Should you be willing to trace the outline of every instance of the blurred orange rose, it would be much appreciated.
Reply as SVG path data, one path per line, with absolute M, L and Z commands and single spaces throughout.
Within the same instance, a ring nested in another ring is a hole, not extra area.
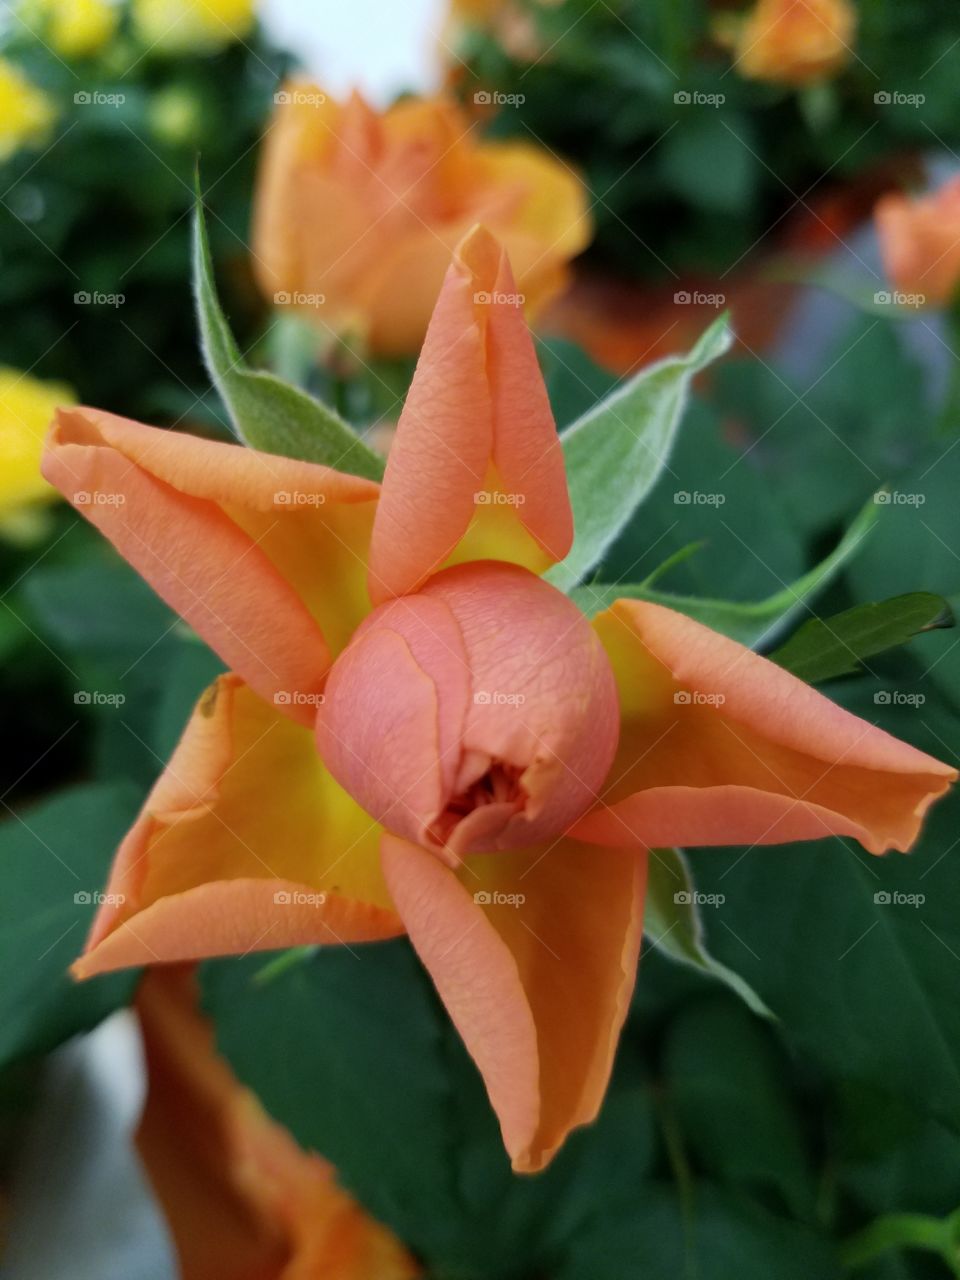
M 147 974 L 135 1000 L 144 1038 L 149 1080 L 148 1096 L 136 1142 L 165 1215 L 178 1256 L 180 1280 L 415 1280 L 421 1270 L 398 1241 L 337 1185 L 333 1168 L 319 1156 L 302 1151 L 285 1129 L 273 1122 L 215 1051 L 212 1028 L 198 1012 L 194 977 L 188 967 L 162 967 Z
M 960 283 L 960 175 L 949 180 L 929 194 L 913 199 L 900 192 L 890 193 L 879 200 L 875 209 L 875 220 L 883 265 L 892 284 L 901 292 L 922 295 L 927 304 L 944 305 L 950 301 Z
M 856 10 L 850 0 L 759 0 L 739 27 L 735 43 L 736 66 L 740 74 L 748 78 L 800 86 L 825 77 L 836 71 L 851 55 L 857 20 Z
M 412 354 L 418 352 L 453 249 L 474 223 L 485 224 L 507 249 L 529 318 L 566 283 L 568 261 L 588 244 L 592 231 L 583 184 L 565 165 L 528 142 L 480 142 L 477 126 L 450 99 L 407 99 L 378 114 L 356 93 L 342 105 L 309 84 L 292 83 L 278 96 L 279 106 L 264 147 L 255 206 L 253 246 L 255 269 L 262 290 L 279 305 L 292 305 L 330 331 L 355 334 L 377 355 Z

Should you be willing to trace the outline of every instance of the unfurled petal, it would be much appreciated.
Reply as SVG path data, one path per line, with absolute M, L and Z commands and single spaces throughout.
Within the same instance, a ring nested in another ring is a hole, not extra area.
M 302 1150 L 287 1131 L 273 1121 L 216 1052 L 212 1027 L 198 1012 L 196 986 L 189 969 L 151 970 L 140 986 L 135 1004 L 143 1033 L 149 1088 L 136 1142 L 175 1243 L 181 1280 L 388 1280 L 413 1280 L 420 1270 L 396 1239 L 337 1185 L 334 1169 L 320 1157 Z
M 634 983 L 641 936 L 646 854 L 641 851 L 592 848 L 568 839 L 535 849 L 471 857 L 458 875 L 424 850 L 385 833 L 383 840 L 384 873 L 394 900 L 413 943 L 483 1077 L 515 1170 L 533 1173 L 547 1164 L 572 1128 L 590 1122 L 599 1110 Z
M 524 847 L 562 834 L 597 798 L 616 750 L 619 719 L 615 684 L 602 648 L 584 615 L 557 589 L 519 566 L 483 562 L 450 568 L 430 579 L 418 593 L 383 604 L 366 619 L 332 669 L 317 720 L 318 748 L 334 776 L 375 819 L 397 834 L 427 846 L 452 863 L 471 851 Z
M 377 853 L 379 829 L 321 766 L 311 733 L 261 700 L 235 676 L 223 676 L 202 697 L 182 739 L 119 850 L 84 954 L 73 966 L 78 977 L 131 966 L 309 944 L 374 940 L 402 932 L 382 879 Z
M 262 696 L 289 695 L 283 705 L 286 713 L 306 724 L 312 723 L 314 709 L 302 699 L 319 693 L 331 658 L 369 607 L 364 584 L 366 548 L 378 487 L 375 483 L 320 466 L 144 426 L 94 409 L 61 409 L 56 416 L 47 447 L 43 473 L 237 672 Z
M 957 771 L 849 713 L 773 663 L 681 614 L 654 604 L 623 600 L 594 620 L 618 681 L 622 715 L 621 746 L 600 806 L 574 826 L 578 838 L 614 845 L 770 844 L 835 835 L 853 836 L 872 853 L 908 849 L 917 837 L 926 809 L 957 778 Z
M 500 558 L 540 571 L 565 556 L 572 540 L 572 523 L 562 453 L 529 331 L 526 327 L 510 267 L 503 250 L 488 233 L 478 228 L 463 241 L 447 274 L 404 407 L 388 463 L 372 539 L 369 582 L 371 596 L 376 602 L 412 592 L 451 559 Z

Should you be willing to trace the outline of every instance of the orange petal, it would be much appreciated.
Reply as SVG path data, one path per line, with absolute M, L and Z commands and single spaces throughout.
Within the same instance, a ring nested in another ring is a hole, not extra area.
M 364 1212 L 336 1183 L 335 1170 L 319 1156 L 302 1151 L 286 1130 L 272 1120 L 216 1053 L 212 1028 L 198 1011 L 196 986 L 190 970 L 153 970 L 142 982 L 136 1000 L 148 1071 L 148 1094 L 136 1141 L 175 1243 L 181 1280 L 313 1280 L 412 1280 L 420 1271 L 396 1239 Z
M 53 421 L 43 472 L 151 584 L 256 691 L 268 699 L 281 690 L 291 695 L 285 712 L 308 725 L 314 709 L 294 696 L 318 694 L 331 657 L 369 606 L 364 587 L 365 550 L 378 489 L 375 483 L 312 464 L 148 427 L 94 409 L 61 409 Z
M 646 863 L 645 852 L 593 849 L 566 838 L 545 848 L 470 857 L 460 877 L 425 850 L 385 833 L 381 849 L 388 886 L 413 943 L 483 1077 L 515 1171 L 536 1172 L 550 1160 L 573 1128 L 590 1122 L 599 1111 L 634 984 L 640 944 Z
M 179 745 L 118 852 L 84 955 L 73 966 L 78 978 L 130 966 L 316 943 L 339 943 L 379 939 L 403 932 L 384 885 L 378 859 L 378 827 L 335 782 L 316 754 L 312 732 L 273 710 L 235 676 L 222 676 L 201 699 Z
M 613 845 L 771 844 L 834 835 L 854 836 L 871 853 L 908 849 L 917 837 L 926 809 L 957 778 L 957 771 L 847 712 L 775 664 L 679 613 L 651 603 L 621 600 L 594 620 L 617 677 L 623 718 L 620 749 L 600 806 L 573 826 L 577 838 Z
M 490 234 L 478 227 L 460 244 L 441 291 L 390 453 L 371 546 L 369 589 L 374 602 L 412 592 L 451 558 L 471 525 L 480 531 L 469 542 L 469 559 L 500 558 L 540 571 L 566 554 L 572 540 L 572 522 L 561 449 L 530 336 L 506 255 Z

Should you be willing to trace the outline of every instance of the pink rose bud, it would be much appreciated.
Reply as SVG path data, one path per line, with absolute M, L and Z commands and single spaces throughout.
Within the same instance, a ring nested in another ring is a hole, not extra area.
M 375 818 L 393 832 L 430 849 L 452 862 L 467 853 L 529 846 L 559 836 L 594 803 L 611 766 L 618 743 L 619 705 L 610 663 L 586 618 L 563 594 L 525 569 L 503 563 L 479 562 L 447 569 L 428 580 L 420 592 L 388 602 L 372 612 L 332 668 L 317 723 L 319 749 L 334 778 Z

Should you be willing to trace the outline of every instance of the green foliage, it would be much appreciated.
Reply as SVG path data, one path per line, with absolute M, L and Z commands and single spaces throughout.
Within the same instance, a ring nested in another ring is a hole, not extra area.
M 824 560 L 793 583 L 765 600 L 751 604 L 674 595 L 660 591 L 650 585 L 652 578 L 641 584 L 590 584 L 574 591 L 573 597 L 582 609 L 590 616 L 610 606 L 619 598 L 647 600 L 679 611 L 749 647 L 758 648 L 767 644 L 809 606 L 809 601 L 835 578 L 858 551 L 877 518 L 877 507 L 872 501 L 862 510 L 834 549 Z M 698 550 L 700 544 L 692 544 L 680 553 L 684 559 Z M 659 578 L 669 563 L 652 575 Z
M 376 480 L 383 478 L 384 460 L 360 441 L 351 428 L 334 411 L 296 387 L 269 373 L 250 370 L 246 365 L 218 301 L 202 203 L 198 200 L 194 213 L 193 267 L 195 299 L 203 354 L 209 373 L 229 412 L 234 430 L 243 443 L 266 452 L 311 461 Z
M 113 975 L 79 986 L 66 974 L 67 967 L 79 952 L 91 922 L 113 853 L 136 811 L 136 792 L 125 786 L 96 785 L 70 789 L 34 808 L 10 816 L 0 828 L 0 862 L 4 887 L 0 928 L 0 965 L 5 976 L 0 995 L 0 1067 L 52 1049 L 68 1037 L 96 1025 L 103 1017 L 128 1001 L 134 985 L 134 974 Z
M 478 1076 L 409 945 L 402 941 L 350 948 L 322 949 L 277 972 L 258 957 L 203 966 L 205 1004 L 216 1020 L 220 1047 L 240 1076 L 305 1146 L 315 1148 L 337 1165 L 345 1185 L 427 1259 L 432 1274 L 482 1280 L 551 1273 L 577 1233 L 606 1208 L 610 1198 L 638 1188 L 653 1166 L 657 1145 L 651 1093 L 636 1062 L 623 1055 L 613 1093 L 600 1123 L 573 1138 L 545 1174 L 534 1178 L 513 1175 Z
M 884 161 L 909 173 L 908 153 L 932 149 L 960 150 L 960 92 L 950 53 L 960 36 L 960 15 L 936 1 L 857 3 L 858 27 L 853 52 L 831 80 L 802 90 L 745 78 L 715 34 L 717 22 L 744 12 L 749 6 L 718 6 L 702 0 L 624 0 L 615 6 L 572 0 L 550 5 L 517 0 L 525 37 L 519 40 L 506 22 L 477 23 L 455 49 L 466 66 L 459 80 L 466 100 L 478 87 L 524 95 L 521 109 L 500 111 L 494 126 L 500 135 L 538 141 L 575 164 L 587 177 L 597 226 L 592 261 L 616 275 L 673 282 L 680 271 L 724 274 L 753 250 L 768 251 L 782 235 L 805 225 L 809 236 L 839 248 L 845 228 L 828 233 L 833 210 L 818 205 L 826 187 L 870 177 Z M 922 93 L 922 105 L 886 101 L 877 92 Z
M 801 679 L 812 683 L 856 672 L 866 659 L 903 644 L 919 633 L 955 625 L 952 613 L 944 598 L 928 593 L 917 592 L 876 603 L 860 605 L 828 618 L 815 618 L 808 621 L 782 646 L 771 655 L 772 659 Z
M 204 1000 L 225 1058 L 302 1145 L 333 1160 L 345 1185 L 421 1256 L 431 1280 L 893 1280 L 936 1280 L 954 1264 L 960 1185 L 959 796 L 934 807 L 915 853 L 874 858 L 847 840 L 774 848 L 657 850 L 650 865 L 642 964 L 609 1091 L 596 1124 L 576 1133 L 543 1175 L 514 1176 L 477 1072 L 406 941 L 218 960 L 201 967 Z M 623 595 L 668 605 L 771 656 L 861 717 L 954 764 L 960 735 L 960 643 L 938 624 L 960 599 L 960 455 L 929 350 L 943 350 L 935 318 L 868 304 L 877 284 L 867 262 L 850 253 L 842 271 L 821 263 L 816 278 L 867 307 L 831 303 L 784 351 L 736 349 L 720 319 L 690 352 L 647 367 L 621 387 L 571 342 L 543 337 L 538 345 L 570 472 L 578 544 L 551 576 L 590 614 Z M 257 39 L 210 56 L 59 66 L 38 47 L 8 47 L 61 108 L 49 148 L 4 162 L 0 223 L 2 362 L 72 382 L 84 399 L 132 416 L 193 421 L 265 449 L 380 478 L 383 464 L 347 424 L 392 414 L 410 382 L 411 362 L 317 365 L 315 340 L 286 317 L 264 334 L 245 244 L 255 149 L 280 61 Z M 938 140 L 960 151 L 959 17 L 933 2 L 861 4 L 857 54 L 835 81 L 801 93 L 741 79 L 708 30 L 718 7 L 701 0 L 517 2 L 549 55 L 535 61 L 475 30 L 463 44 L 465 95 L 476 85 L 524 93 L 523 110 L 500 110 L 488 132 L 544 142 L 586 171 L 598 226 L 592 265 L 640 281 L 740 269 L 741 256 L 809 218 L 802 205 L 849 191 L 860 173 Z M 0 544 L 0 682 L 9 750 L 0 774 L 0 962 L 0 1135 L 42 1056 L 130 1001 L 132 975 L 76 984 L 66 975 L 87 928 L 113 852 L 220 662 L 80 520 L 58 508 L 46 538 L 29 547 Z M 197 151 L 207 187 L 194 235 L 195 298 L 207 366 L 227 413 L 208 390 L 190 317 L 189 225 Z M 927 109 L 877 105 L 876 88 L 923 84 Z M 126 94 L 123 108 L 73 104 L 77 82 Z M 77 291 L 125 294 L 119 307 L 73 305 Z M 723 109 L 674 101 L 677 90 L 724 95 Z M 157 129 L 173 93 L 186 134 Z
M 714 323 L 687 357 L 671 357 L 644 370 L 594 406 L 563 434 L 563 448 L 575 528 L 575 543 L 565 560 L 547 572 L 547 579 L 564 591 L 576 586 L 602 558 L 669 464 L 669 458 L 694 376 L 728 350 L 732 339 L 725 316 Z
M 0 47 L 48 96 L 56 113 L 50 137 L 35 149 L 24 148 L 0 164 L 0 310 L 12 322 L 4 326 L 2 363 L 68 382 L 81 400 L 146 420 L 216 421 L 208 405 L 190 323 L 189 217 L 193 202 L 193 170 L 200 153 L 212 217 L 214 257 L 231 281 L 230 296 L 244 347 L 254 339 L 262 309 L 251 288 L 248 264 L 249 195 L 254 179 L 258 137 L 284 62 L 257 33 L 214 54 L 170 54 L 144 47 L 125 31 L 94 57 L 62 58 L 14 20 L 0 35 Z

